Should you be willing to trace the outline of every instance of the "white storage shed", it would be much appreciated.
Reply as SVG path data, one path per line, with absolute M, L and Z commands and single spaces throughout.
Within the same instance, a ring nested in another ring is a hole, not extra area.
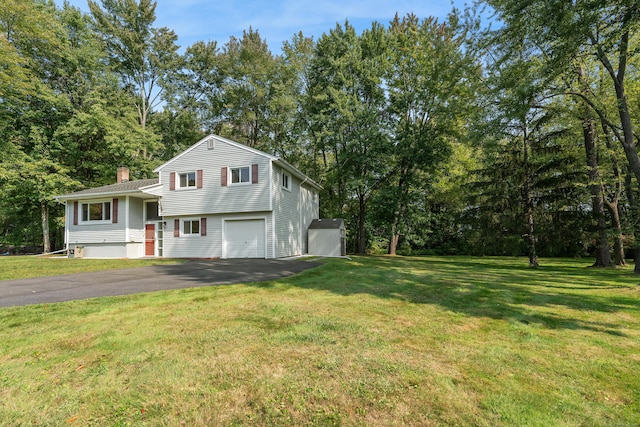
M 346 235 L 346 230 L 343 219 L 339 218 L 331 219 L 316 219 L 312 221 L 308 229 L 308 254 L 329 257 L 340 257 L 346 255 L 346 245 L 345 241 Z

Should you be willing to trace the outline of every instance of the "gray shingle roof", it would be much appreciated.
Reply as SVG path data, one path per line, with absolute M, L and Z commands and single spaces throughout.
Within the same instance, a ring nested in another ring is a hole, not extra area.
M 344 219 L 340 218 L 328 219 L 317 219 L 313 220 L 308 229 L 340 229 L 343 225 L 343 220 Z
M 104 186 L 87 189 L 64 195 L 57 197 L 59 198 L 82 197 L 80 196 L 106 194 L 132 192 L 137 191 L 144 187 L 145 187 L 160 183 L 158 178 L 152 178 L 154 179 L 149 179 L 129 181 L 117 184 L 113 184 Z

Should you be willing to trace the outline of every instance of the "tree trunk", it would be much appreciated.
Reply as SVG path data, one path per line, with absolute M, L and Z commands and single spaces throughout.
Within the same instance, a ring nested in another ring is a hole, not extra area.
M 390 240 L 388 254 L 391 255 L 395 256 L 397 254 L 396 252 L 399 241 L 399 234 L 396 233 L 396 224 L 394 223 L 392 227 L 392 234 Z
M 51 250 L 50 240 L 49 221 L 48 205 L 43 201 L 41 204 L 41 220 L 43 236 L 43 253 L 49 253 Z
M 613 82 L 616 94 L 618 112 L 623 132 L 623 136 L 618 138 L 623 146 L 625 154 L 630 168 L 640 184 L 640 158 L 638 154 L 634 138 L 633 127 L 626 94 L 624 81 L 625 77 L 628 54 L 629 40 L 629 31 L 627 28 L 620 36 L 618 56 L 619 59 L 617 73 L 601 46 L 597 46 L 596 55 L 597 57 L 605 67 Z M 631 19 L 632 9 L 626 9 L 623 21 L 627 22 Z
M 633 136 L 633 129 L 626 97 L 624 89 L 623 81 L 619 81 L 615 84 L 618 101 L 618 109 L 623 129 L 624 139 L 622 143 L 629 165 L 638 182 L 640 182 L 640 161 Z M 634 233 L 636 244 L 634 255 L 634 263 L 635 261 L 634 273 L 640 275 L 640 218 L 638 214 L 638 207 L 634 204 L 635 216 L 634 221 Z
M 366 211 L 365 194 L 359 194 L 359 207 L 358 230 L 358 253 L 362 255 L 366 254 L 366 246 L 365 223 L 365 215 Z
M 526 241 L 528 250 L 529 262 L 529 268 L 535 268 L 539 267 L 539 262 L 536 249 L 536 243 L 533 198 L 531 187 L 532 187 L 530 166 L 528 162 L 529 158 L 528 135 L 526 125 L 523 129 L 523 162 L 525 171 L 523 192 L 524 197 L 525 211 L 527 228 Z
M 622 228 L 620 217 L 619 204 L 620 199 L 624 186 L 622 176 L 622 171 L 610 137 L 608 125 L 601 119 L 601 124 L 604 135 L 604 139 L 607 150 L 611 153 L 611 157 L 613 173 L 615 180 L 615 189 L 609 195 L 605 194 L 604 203 L 610 215 L 611 221 L 611 227 L 614 233 L 613 260 L 614 265 L 626 266 Z
M 632 183 L 633 179 L 632 174 L 628 172 L 625 182 L 625 188 L 630 208 L 630 214 L 633 225 L 633 229 L 635 238 L 634 251 L 634 274 L 640 275 L 640 238 L 639 240 L 640 232 L 640 217 L 639 213 L 638 202 L 633 191 Z
M 529 268 L 535 268 L 539 267 L 539 262 L 536 251 L 535 231 L 534 228 L 533 204 L 530 194 L 527 199 L 527 214 L 528 232 L 528 236 L 529 260 Z
M 583 133 L 587 164 L 588 168 L 589 188 L 592 202 L 593 214 L 597 224 L 598 232 L 598 239 L 596 257 L 593 267 L 608 267 L 612 266 L 610 250 L 608 239 L 607 224 L 605 214 L 604 197 L 598 169 L 598 157 L 595 142 L 595 127 L 593 118 L 586 117 L 583 121 Z
M 618 57 L 618 66 L 617 73 L 601 46 L 597 47 L 596 55 L 601 62 L 605 67 L 613 82 L 616 94 L 618 112 L 623 132 L 623 136 L 618 138 L 622 145 L 631 171 L 636 178 L 637 182 L 640 183 L 640 158 L 638 155 L 634 137 L 633 126 L 625 91 L 625 86 L 624 82 L 628 57 L 629 37 L 629 28 L 621 33 L 619 44 Z M 627 178 L 626 185 L 633 218 L 635 243 L 634 258 L 635 262 L 634 273 L 640 275 L 640 217 L 638 210 L 637 202 L 631 188 L 631 181 Z M 630 22 L 634 9 L 630 8 L 625 10 L 623 18 L 623 22 Z
M 620 266 L 627 266 L 624 251 L 624 246 L 621 222 L 618 207 L 618 200 L 613 201 L 605 201 L 605 206 L 609 213 L 611 220 L 611 228 L 615 234 L 614 238 L 613 255 L 613 264 Z
M 388 253 L 390 255 L 396 255 L 397 248 L 399 241 L 399 232 L 398 228 L 399 228 L 400 215 L 399 211 L 401 202 L 398 201 L 394 215 L 393 221 L 391 227 L 391 234 L 389 242 Z
M 396 255 L 396 252 L 400 237 L 399 228 L 400 221 L 403 215 L 405 202 L 404 203 L 405 191 L 405 177 L 408 172 L 408 168 L 402 167 L 398 184 L 398 197 L 391 230 L 388 253 L 390 255 Z

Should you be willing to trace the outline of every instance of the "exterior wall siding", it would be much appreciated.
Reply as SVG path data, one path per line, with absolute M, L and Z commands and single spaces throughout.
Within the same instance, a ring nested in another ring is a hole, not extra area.
M 205 140 L 180 157 L 175 159 L 159 171 L 162 187 L 161 214 L 166 217 L 228 213 L 238 213 L 269 210 L 269 174 L 270 158 L 232 145 L 216 139 L 214 149 L 209 149 Z M 221 171 L 223 167 L 250 167 L 254 164 L 258 164 L 258 183 L 231 184 L 231 177 L 228 178 L 228 185 L 222 186 Z M 202 169 L 202 188 L 178 189 L 170 190 L 170 178 L 172 172 L 178 173 L 193 172 Z
M 84 247 L 84 258 L 139 258 L 143 256 L 144 246 L 142 243 L 123 243 L 104 243 L 98 244 L 94 243 L 90 243 L 79 245 Z M 75 249 L 75 244 L 70 246 L 72 250 Z
M 74 207 L 73 201 L 67 204 L 67 216 L 72 219 L 69 222 L 69 230 L 68 241 L 69 245 L 95 243 L 120 243 L 125 242 L 126 227 L 125 225 L 126 205 L 124 197 L 120 197 L 118 205 L 118 223 L 84 223 L 80 221 L 77 225 L 73 225 Z M 109 201 L 113 199 L 97 198 L 96 201 Z M 79 201 L 80 204 L 87 201 Z
M 302 232 L 302 253 L 308 253 L 308 228 L 312 221 L 319 218 L 319 212 L 318 193 L 313 189 L 303 185 L 300 191 L 301 195 L 300 196 L 301 203 L 300 208 L 300 212 Z
M 171 258 L 220 258 L 223 256 L 222 245 L 224 221 L 229 220 L 258 219 L 265 219 L 266 235 L 266 258 L 273 258 L 272 243 L 272 216 L 271 212 L 266 211 L 247 214 L 228 214 L 206 215 L 199 216 L 192 215 L 164 217 L 167 225 L 164 232 L 164 243 L 163 241 L 164 252 L 163 256 Z M 206 218 L 207 222 L 206 226 L 207 230 L 206 236 L 199 235 L 174 237 L 174 233 L 175 219 L 197 219 L 202 217 Z
M 143 199 L 133 197 L 129 197 L 129 237 L 128 241 L 131 242 L 143 243 L 145 238 L 144 221 L 144 203 Z
M 273 180 L 272 184 L 274 197 L 274 204 L 276 257 L 285 257 L 303 254 L 303 248 L 301 240 L 301 219 L 298 208 L 300 204 L 300 180 L 290 175 L 290 192 L 282 187 L 282 176 L 285 172 L 282 168 L 274 167 Z
M 136 242 L 132 243 L 128 243 L 126 247 L 126 257 L 129 258 L 140 258 L 145 256 L 144 249 L 144 243 L 139 242 Z
M 337 257 L 341 256 L 341 248 L 340 243 L 341 233 L 341 229 L 314 229 L 309 231 L 309 235 L 310 245 L 314 255 L 332 257 Z
M 127 258 L 127 245 L 123 242 L 121 243 L 104 243 L 100 244 L 90 243 L 83 244 L 78 246 L 84 246 L 84 258 Z M 76 245 L 74 244 L 70 246 L 73 250 Z

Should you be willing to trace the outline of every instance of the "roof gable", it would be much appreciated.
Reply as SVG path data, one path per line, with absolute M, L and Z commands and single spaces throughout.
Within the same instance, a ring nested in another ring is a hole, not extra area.
M 197 142 L 190 147 L 166 162 L 156 168 L 154 172 L 158 173 L 172 163 L 185 156 L 201 145 L 207 143 L 211 140 L 229 145 L 242 150 L 264 157 L 282 167 L 294 175 L 301 179 L 303 183 L 307 183 L 317 190 L 321 190 L 323 186 L 321 186 L 309 177 L 287 162 L 280 158 L 231 140 L 215 135 L 211 134 Z
M 185 156 L 193 150 L 202 144 L 208 143 L 208 141 L 213 139 L 217 142 L 225 143 L 232 146 L 267 158 L 273 161 L 278 159 L 277 157 L 273 156 L 261 151 L 227 139 L 216 135 L 209 135 L 194 144 L 190 147 L 166 162 L 156 168 L 153 172 L 159 173 L 163 169 L 175 161 Z

